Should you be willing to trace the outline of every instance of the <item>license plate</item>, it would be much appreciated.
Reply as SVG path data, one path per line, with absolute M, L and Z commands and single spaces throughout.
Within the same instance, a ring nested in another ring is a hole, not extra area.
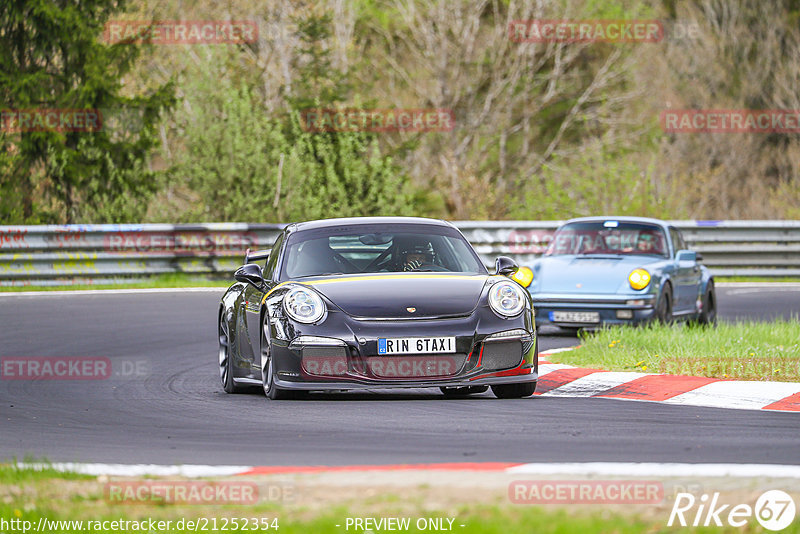
M 550 320 L 553 322 L 578 323 L 600 323 L 600 316 L 598 312 L 550 312 Z
M 455 353 L 455 337 L 423 337 L 421 338 L 378 338 L 378 354 L 415 354 L 438 353 Z

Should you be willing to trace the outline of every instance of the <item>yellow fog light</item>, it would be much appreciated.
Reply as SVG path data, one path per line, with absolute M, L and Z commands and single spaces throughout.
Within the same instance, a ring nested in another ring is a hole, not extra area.
M 645 288 L 649 283 L 651 279 L 650 275 L 647 270 L 641 269 L 636 269 L 630 273 L 628 279 L 631 287 L 635 290 L 640 290 Z
M 520 267 L 517 271 L 511 278 L 516 281 L 521 285 L 526 288 L 532 283 L 534 275 L 531 269 L 527 267 Z

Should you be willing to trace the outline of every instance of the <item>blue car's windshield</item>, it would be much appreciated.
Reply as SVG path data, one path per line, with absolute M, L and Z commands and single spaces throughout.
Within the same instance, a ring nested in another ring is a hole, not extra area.
M 300 231 L 290 235 L 284 253 L 280 279 L 285 280 L 321 275 L 394 272 L 449 272 L 486 274 L 486 270 L 470 245 L 457 230 L 448 227 L 419 225 L 370 225 Z
M 571 255 L 653 255 L 666 258 L 669 256 L 665 232 L 659 226 L 643 223 L 615 221 L 598 221 L 568 223 L 557 230 L 544 256 Z

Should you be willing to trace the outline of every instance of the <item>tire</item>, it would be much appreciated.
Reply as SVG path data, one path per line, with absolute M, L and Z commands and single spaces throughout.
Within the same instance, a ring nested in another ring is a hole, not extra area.
M 656 312 L 656 319 L 663 324 L 670 324 L 673 322 L 672 307 L 672 302 L 673 302 L 671 285 L 669 283 L 665 284 L 658 302 L 658 306 Z
M 525 383 L 514 384 L 492 385 L 491 387 L 493 394 L 499 399 L 522 398 L 531 396 L 534 392 L 537 384 L 537 382 L 527 382 Z
M 245 388 L 236 385 L 233 379 L 233 364 L 231 356 L 231 344 L 230 327 L 221 311 L 219 315 L 218 333 L 219 345 L 219 354 L 218 359 L 221 383 L 224 391 L 229 394 L 242 392 Z
M 717 320 L 717 305 L 715 289 L 713 280 L 710 280 L 703 298 L 702 305 L 702 309 L 697 321 L 700 325 L 711 326 L 716 326 Z
M 463 387 L 441 387 L 439 388 L 446 398 L 462 398 L 474 394 L 479 394 L 488 391 L 489 386 L 465 386 Z
M 269 346 L 266 340 L 263 327 L 261 328 L 261 351 L 266 354 L 267 363 L 262 371 L 262 389 L 266 397 L 271 400 L 295 399 L 305 397 L 308 391 L 294 391 L 281 389 L 275 386 L 274 381 L 274 373 L 273 360 L 270 353 Z

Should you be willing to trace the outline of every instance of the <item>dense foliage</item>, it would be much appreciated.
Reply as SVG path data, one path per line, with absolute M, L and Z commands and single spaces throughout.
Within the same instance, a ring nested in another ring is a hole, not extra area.
M 669 218 L 800 218 L 800 144 L 795 133 L 666 133 L 658 120 L 665 109 L 799 109 L 800 1 L 632 0 L 613 5 L 594 0 L 512 1 L 327 0 L 323 2 L 252 0 L 224 5 L 213 0 L 120 3 L 116 0 L 8 0 L 0 10 L 0 107 L 7 109 L 59 108 L 104 110 L 109 120 L 95 132 L 18 132 L 0 129 L 0 216 L 3 223 L 150 221 L 282 221 L 346 215 L 409 214 L 457 219 L 553 219 L 600 213 L 648 215 Z M 102 33 L 106 21 L 117 20 L 254 20 L 259 28 L 258 39 L 244 44 L 105 44 Z M 664 39 L 655 43 L 520 43 L 509 38 L 510 20 L 658 19 L 664 26 Z M 306 131 L 300 115 L 306 108 L 452 109 L 456 127 L 449 131 Z

